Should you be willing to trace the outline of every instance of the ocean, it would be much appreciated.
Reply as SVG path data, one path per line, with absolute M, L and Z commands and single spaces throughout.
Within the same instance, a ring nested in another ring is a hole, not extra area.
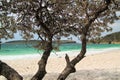
M 2 44 L 1 47 L 0 52 L 0 56 L 7 56 L 11 55 L 9 56 L 15 55 L 19 56 L 20 55 L 30 55 L 37 54 L 41 54 L 44 52 L 41 50 L 37 50 L 36 48 L 32 47 L 36 45 L 28 44 L 18 44 L 8 43 L 4 43 L 6 44 Z M 116 49 L 120 49 L 120 44 L 87 44 L 87 52 L 91 53 L 96 52 L 98 52 L 106 50 Z M 80 51 L 81 47 L 81 44 L 77 43 L 67 43 L 65 44 L 61 44 L 59 47 L 59 51 L 52 50 L 54 51 L 52 52 L 58 52 L 73 51 Z

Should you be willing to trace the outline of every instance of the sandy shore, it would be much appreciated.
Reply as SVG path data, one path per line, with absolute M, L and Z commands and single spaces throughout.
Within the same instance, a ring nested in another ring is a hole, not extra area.
M 77 72 L 73 74 L 72 74 L 66 79 L 69 80 L 120 80 L 120 49 L 114 49 L 116 50 L 111 50 L 107 51 L 97 54 L 86 55 L 86 57 L 76 65 Z M 5 62 L 20 73 L 20 74 L 24 76 L 25 80 L 29 80 L 30 76 L 35 74 L 38 68 L 38 66 L 37 64 L 40 59 L 41 55 L 40 57 L 39 55 L 35 57 L 31 57 L 16 59 L 4 59 L 1 61 Z M 64 57 L 65 56 L 64 53 L 61 57 L 55 56 L 57 57 L 50 56 L 49 61 L 48 59 L 47 70 L 48 73 L 44 79 L 45 80 L 56 80 L 56 79 L 61 71 L 63 70 L 66 64 Z M 70 56 L 70 59 L 74 58 L 76 55 L 77 54 Z M 0 78 L 0 80 L 3 80 L 3 78 Z M 73 51 L 72 53 L 74 53 Z

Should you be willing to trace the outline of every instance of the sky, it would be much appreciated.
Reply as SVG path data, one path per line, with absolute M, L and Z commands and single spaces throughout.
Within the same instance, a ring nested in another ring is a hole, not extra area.
M 108 25 L 111 27 L 112 27 L 113 30 L 110 32 L 105 32 L 101 33 L 102 35 L 100 36 L 104 36 L 111 33 L 118 32 L 120 31 L 120 20 L 116 20 L 118 21 L 115 21 L 115 23 Z M 10 39 L 6 40 L 5 39 L 1 39 L 3 43 L 9 41 L 17 40 L 21 40 L 22 38 L 20 35 L 19 31 L 18 34 L 17 32 L 14 36 L 14 39 Z M 71 39 L 73 39 L 77 42 L 80 43 L 80 41 L 77 37 L 73 36 L 69 36 L 73 38 Z M 120 12 L 117 12 L 117 16 L 120 16 Z M 35 34 L 35 38 L 37 39 L 38 38 Z M 64 37 L 61 39 L 66 39 Z
M 112 27 L 112 31 L 110 32 L 104 32 L 103 31 L 102 36 L 104 36 L 111 33 L 118 32 L 120 31 L 120 20 L 117 21 L 113 24 L 112 24 L 108 26 Z
M 103 32 L 101 36 L 104 36 L 111 33 L 118 32 L 120 31 L 120 20 L 117 21 L 113 24 L 108 26 L 112 27 L 113 30 L 110 32 Z M 6 40 L 2 39 L 2 42 L 4 42 L 16 40 L 22 40 L 22 38 L 19 33 L 17 33 L 14 35 L 14 39 L 10 39 Z M 69 36 L 72 37 L 72 40 L 73 38 L 76 42 L 80 43 L 80 41 L 77 37 L 73 36 Z M 38 38 L 35 34 L 35 38 L 37 39 Z M 62 37 L 63 40 L 65 40 L 65 37 Z

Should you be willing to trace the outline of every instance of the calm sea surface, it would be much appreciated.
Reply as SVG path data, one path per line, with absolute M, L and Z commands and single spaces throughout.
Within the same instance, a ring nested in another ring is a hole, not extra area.
M 27 44 L 19 44 L 5 43 L 7 44 L 2 44 L 0 52 L 0 56 L 5 55 L 17 55 L 32 54 L 42 54 L 42 51 L 38 50 L 33 47 L 35 45 Z M 106 49 L 120 49 L 120 44 L 88 44 L 87 46 L 87 50 L 90 51 L 94 51 Z M 59 48 L 60 50 L 60 52 L 65 51 L 80 50 L 81 48 L 81 44 L 77 43 L 70 43 L 66 44 L 61 44 Z

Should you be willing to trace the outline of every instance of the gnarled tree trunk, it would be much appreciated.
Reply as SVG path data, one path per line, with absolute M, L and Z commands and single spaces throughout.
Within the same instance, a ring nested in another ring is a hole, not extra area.
M 2 43 L 0 38 L 0 51 L 1 49 L 1 43 Z
M 38 62 L 39 68 L 37 72 L 33 77 L 31 80 L 42 80 L 42 79 L 45 75 L 47 73 L 46 70 L 46 66 L 48 58 L 49 57 L 51 52 L 53 48 L 52 47 L 52 39 L 51 41 L 47 43 L 46 49 L 43 54 L 43 55 L 40 61 Z
M 8 79 L 6 80 L 22 80 L 24 79 L 20 76 L 22 75 L 20 75 L 12 68 L 5 63 L 1 61 L 0 62 L 0 75 L 4 76 L 4 77 Z
M 67 54 L 65 58 L 67 63 L 67 64 L 65 68 L 58 78 L 57 80 L 65 80 L 67 76 L 71 73 L 76 72 L 75 66 L 79 61 L 83 59 L 86 52 L 86 36 L 87 35 L 83 34 L 82 43 L 82 48 L 80 54 L 76 55 L 78 56 L 76 57 L 71 61 L 70 62 L 69 58 Z
M 88 17 L 88 21 L 87 19 L 85 27 L 82 33 L 82 40 L 81 38 L 82 44 L 82 48 L 80 54 L 76 55 L 78 56 L 76 57 L 71 61 L 70 61 L 68 56 L 66 55 L 65 59 L 66 59 L 67 64 L 65 68 L 58 78 L 57 80 L 65 80 L 67 76 L 71 73 L 75 72 L 76 70 L 75 71 L 75 66 L 79 61 L 83 59 L 86 52 L 86 44 L 87 40 L 86 39 L 87 33 L 89 29 L 90 25 L 91 27 L 92 22 L 94 22 L 101 13 L 107 10 L 109 5 L 111 2 L 111 0 L 107 1 L 109 0 L 106 0 L 106 4 L 105 4 L 100 8 L 97 10 L 95 11 L 97 12 L 93 12 L 93 17 L 91 18 Z

